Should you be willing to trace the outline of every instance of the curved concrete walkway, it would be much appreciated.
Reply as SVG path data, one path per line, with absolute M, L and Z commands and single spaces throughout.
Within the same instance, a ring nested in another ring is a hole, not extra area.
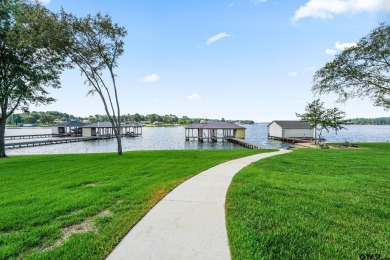
M 234 175 L 244 167 L 255 161 L 268 157 L 289 152 L 287 149 L 276 152 L 259 154 L 230 161 L 216 166 L 198 174 L 180 185 L 167 195 L 129 232 L 107 258 L 111 260 L 122 259 L 189 259 L 230 259 L 230 253 L 225 222 L 225 199 L 227 190 Z

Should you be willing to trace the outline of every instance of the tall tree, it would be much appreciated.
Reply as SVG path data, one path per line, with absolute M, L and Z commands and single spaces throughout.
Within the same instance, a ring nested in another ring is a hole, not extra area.
M 348 121 L 344 120 L 345 112 L 341 111 L 336 107 L 331 109 L 325 109 L 323 105 L 324 103 L 317 99 L 312 102 L 307 104 L 305 108 L 305 113 L 302 114 L 296 113 L 296 115 L 301 121 L 309 123 L 312 128 L 314 129 L 315 143 L 318 143 L 321 138 L 323 129 L 329 132 L 330 129 L 334 129 L 336 132 L 340 130 L 345 129 L 344 125 L 348 123 Z
M 54 49 L 52 40 L 55 33 L 42 22 L 42 17 L 52 15 L 44 7 L 37 3 L 31 3 L 30 1 L 14 0 L 4 0 L 0 2 L 0 113 L 0 157 L 6 157 L 4 136 L 6 120 L 13 114 L 16 109 L 22 109 L 26 110 L 29 104 L 49 104 L 55 100 L 48 95 L 47 87 L 60 88 L 60 73 L 66 65 L 64 57 Z
M 120 108 L 118 96 L 118 91 L 114 69 L 118 66 L 118 59 L 124 52 L 124 42 L 123 40 L 127 33 L 124 27 L 112 22 L 111 16 L 103 15 L 99 13 L 94 16 L 89 15 L 84 18 L 79 18 L 62 10 L 60 14 L 61 30 L 68 35 L 69 42 L 63 42 L 63 48 L 64 52 L 79 69 L 86 78 L 85 82 L 90 88 L 88 94 L 98 94 L 103 103 L 106 114 L 113 127 L 117 142 L 118 155 L 122 155 L 121 128 L 121 123 Z
M 351 98 L 360 97 L 366 97 L 370 98 L 375 106 L 381 106 L 386 110 L 390 109 L 390 24 L 382 23 L 368 35 L 360 39 L 356 46 L 346 49 L 335 57 L 333 61 L 329 62 L 314 74 L 314 84 L 312 89 L 315 93 L 320 94 L 333 92 L 339 96 L 339 101 L 344 102 Z

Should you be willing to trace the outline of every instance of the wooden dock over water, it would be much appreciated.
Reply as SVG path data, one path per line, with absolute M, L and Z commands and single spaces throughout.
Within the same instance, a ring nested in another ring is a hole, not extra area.
M 36 134 L 32 135 L 23 135 L 5 136 L 4 138 L 5 140 L 9 140 L 26 139 L 45 138 L 56 137 L 61 137 L 61 135 L 59 134 Z
M 67 137 L 52 139 L 46 139 L 29 141 L 15 142 L 6 143 L 5 146 L 6 148 L 11 149 L 30 147 L 36 146 L 51 145 L 58 144 L 71 143 L 85 141 L 91 141 L 95 140 L 110 139 L 114 137 L 110 135 L 106 135 L 108 136 L 90 137 Z
M 228 138 L 224 139 L 227 140 L 229 142 L 240 145 L 246 148 L 253 149 L 263 149 L 263 148 L 255 144 L 248 142 L 243 139 L 237 138 Z
M 307 138 L 289 137 L 284 137 L 268 136 L 269 140 L 270 139 L 276 140 L 289 143 L 311 143 L 315 141 L 317 139 L 315 138 Z M 325 139 L 321 138 L 320 141 L 325 141 Z

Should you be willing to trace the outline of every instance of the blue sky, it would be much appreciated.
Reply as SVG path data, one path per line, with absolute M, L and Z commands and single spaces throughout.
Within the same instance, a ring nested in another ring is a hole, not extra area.
M 127 29 L 128 34 L 125 40 L 125 54 L 120 58 L 117 70 L 121 110 L 122 114 L 146 114 L 153 113 L 205 118 L 249 119 L 261 122 L 286 119 L 295 119 L 295 112 L 303 112 L 306 103 L 315 99 L 310 89 L 314 72 L 333 58 L 335 54 L 365 36 L 381 22 L 390 20 L 390 0 L 384 0 L 215 0 L 177 1 L 171 0 L 119 0 L 115 1 L 99 0 L 45 0 L 46 7 L 57 12 L 62 6 L 66 11 L 81 16 L 98 12 L 110 14 L 115 22 Z M 40 111 L 55 110 L 81 116 L 105 113 L 99 97 L 86 96 L 88 88 L 78 70 L 63 72 L 61 90 L 50 90 L 57 103 L 31 109 Z M 320 96 L 327 108 L 337 106 L 346 111 L 349 118 L 390 116 L 390 113 L 372 105 L 369 100 L 355 100 L 342 104 L 335 103 L 336 97 L 332 95 Z

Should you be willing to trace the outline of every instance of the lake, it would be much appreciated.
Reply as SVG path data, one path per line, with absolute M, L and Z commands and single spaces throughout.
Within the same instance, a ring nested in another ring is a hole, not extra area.
M 185 142 L 185 131 L 184 127 L 178 126 L 176 127 L 143 127 L 143 137 L 130 138 L 128 137 L 123 137 L 123 151 L 140 150 L 172 150 L 195 149 L 220 149 L 243 148 L 235 144 L 218 142 L 219 143 L 207 143 L 209 142 L 200 143 L 196 141 Z M 51 154 L 74 153 L 116 152 L 116 143 L 115 139 L 104 140 L 72 143 L 56 145 L 41 146 L 15 149 L 7 149 L 7 155 L 26 154 Z M 332 131 L 323 135 L 329 142 L 385 142 L 390 141 L 390 126 L 366 125 L 349 125 L 347 130 L 340 131 L 337 135 Z M 247 128 L 246 133 L 246 141 L 254 143 L 266 148 L 286 148 L 289 144 L 267 138 L 268 131 L 266 122 L 252 125 L 243 125 Z M 6 128 L 6 135 L 51 134 L 51 128 L 37 127 L 28 128 L 27 126 L 20 128 Z

